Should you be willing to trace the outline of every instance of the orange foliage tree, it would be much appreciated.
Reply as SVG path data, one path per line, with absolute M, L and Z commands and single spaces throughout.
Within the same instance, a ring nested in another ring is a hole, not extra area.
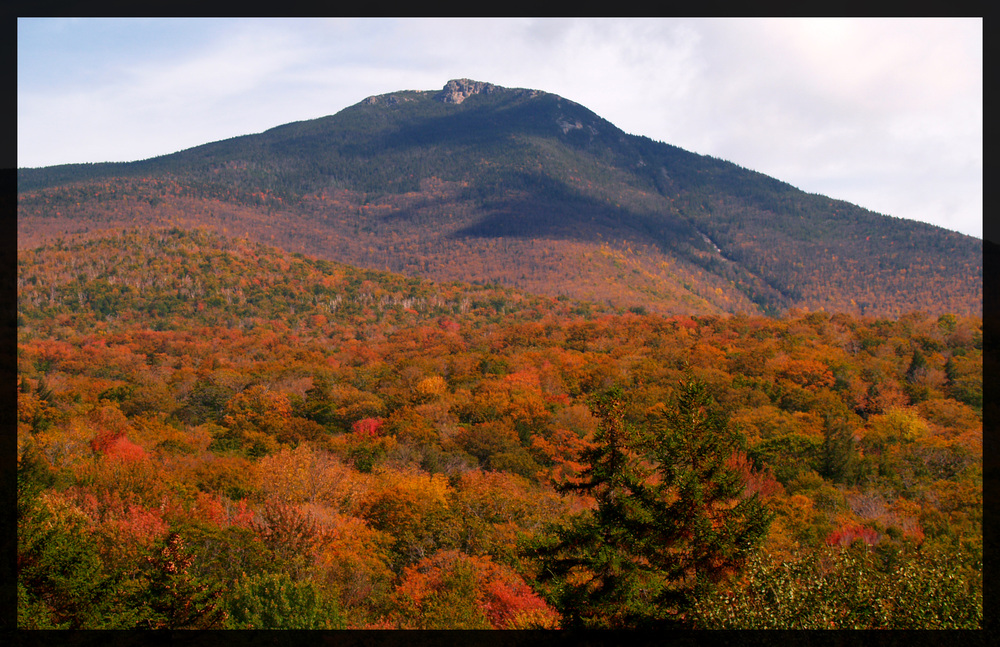
M 553 629 L 559 626 L 559 614 L 528 587 L 524 580 L 511 569 L 495 563 L 487 557 L 470 556 L 454 550 L 447 550 L 436 553 L 405 569 L 402 580 L 394 595 L 396 624 L 401 628 L 426 629 Z

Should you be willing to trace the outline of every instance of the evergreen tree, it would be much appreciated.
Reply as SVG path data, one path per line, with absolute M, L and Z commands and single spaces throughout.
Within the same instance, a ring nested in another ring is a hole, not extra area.
M 556 607 L 563 613 L 565 627 L 635 628 L 685 626 L 690 605 L 728 574 L 740 568 L 766 534 L 772 516 L 754 494 L 747 497 L 741 476 L 728 461 L 741 446 L 741 436 L 730 428 L 700 381 L 689 379 L 682 382 L 674 406 L 639 429 L 626 421 L 624 396 L 620 389 L 613 389 L 595 400 L 593 409 L 601 424 L 595 447 L 586 454 L 587 467 L 581 483 L 565 487 L 585 491 L 596 498 L 597 508 L 579 516 L 534 547 L 542 567 L 539 577 Z
M 843 416 L 827 413 L 824 417 L 822 456 L 822 476 L 834 482 L 849 482 L 853 479 L 857 465 L 857 453 L 855 448 L 854 431 Z
M 221 600 L 222 592 L 218 585 L 194 576 L 189 571 L 195 555 L 188 552 L 180 535 L 172 532 L 158 553 L 146 557 L 149 575 L 145 601 L 148 618 L 142 628 L 161 629 L 220 629 L 228 615 Z

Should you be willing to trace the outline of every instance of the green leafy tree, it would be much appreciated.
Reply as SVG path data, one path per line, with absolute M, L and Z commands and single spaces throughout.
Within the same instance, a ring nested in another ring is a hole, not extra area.
M 265 573 L 243 578 L 236 586 L 228 601 L 229 616 L 226 621 L 226 628 L 235 629 L 341 629 L 345 626 L 335 599 L 327 599 L 317 585 L 310 581 L 295 581 L 286 573 Z
M 709 629 L 983 629 L 983 594 L 981 561 L 955 551 L 928 551 L 906 546 L 890 561 L 880 558 L 880 551 L 857 541 L 844 549 L 831 548 L 779 560 L 759 555 L 751 560 L 740 583 L 732 588 L 714 592 L 697 603 L 698 627 Z
M 335 425 L 336 419 L 334 414 L 335 404 L 331 396 L 331 382 L 327 377 L 320 375 L 314 377 L 312 386 L 305 392 L 305 397 L 301 407 L 301 413 L 304 417 L 321 425 L 325 428 L 330 428 Z
M 541 567 L 539 578 L 555 606 L 562 612 L 566 627 L 638 628 L 688 625 L 687 611 L 695 600 L 743 564 L 766 535 L 772 516 L 755 495 L 745 495 L 742 477 L 726 463 L 741 446 L 741 439 L 715 407 L 703 383 L 690 378 L 682 383 L 674 405 L 641 428 L 626 423 L 624 394 L 615 388 L 594 400 L 594 412 L 601 422 L 596 445 L 583 456 L 588 465 L 580 483 L 565 486 L 594 496 L 597 506 L 533 546 Z

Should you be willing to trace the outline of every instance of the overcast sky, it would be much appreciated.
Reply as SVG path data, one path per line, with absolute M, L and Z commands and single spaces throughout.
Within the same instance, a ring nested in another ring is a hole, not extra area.
M 983 23 L 981 19 L 730 19 L 43 19 L 18 19 L 18 167 L 142 159 L 291 122 L 331 115 L 372 95 L 401 90 L 437 90 L 450 79 L 464 77 L 505 86 L 546 90 L 580 103 L 624 130 L 759 171 L 810 192 L 843 199 L 880 213 L 927 222 L 978 237 L 983 236 Z

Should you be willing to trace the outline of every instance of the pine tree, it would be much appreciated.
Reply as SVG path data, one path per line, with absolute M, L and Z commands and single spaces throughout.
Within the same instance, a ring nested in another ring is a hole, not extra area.
M 601 423 L 595 447 L 584 457 L 588 465 L 579 484 L 565 486 L 590 493 L 597 501 L 596 509 L 578 516 L 569 527 L 561 528 L 533 547 L 542 567 L 539 576 L 552 602 L 563 614 L 565 627 L 631 628 L 685 626 L 690 605 L 727 575 L 739 569 L 767 533 L 772 516 L 755 495 L 747 496 L 740 475 L 727 464 L 741 445 L 741 436 L 730 428 L 700 381 L 689 379 L 681 383 L 678 397 L 666 413 L 637 428 L 625 421 L 626 404 L 622 389 L 613 389 L 595 400 L 593 410 Z
M 195 556 L 188 552 L 180 535 L 172 532 L 158 553 L 146 557 L 149 572 L 146 599 L 148 617 L 143 628 L 160 629 L 220 629 L 228 616 L 221 599 L 222 590 L 192 575 L 189 571 Z

